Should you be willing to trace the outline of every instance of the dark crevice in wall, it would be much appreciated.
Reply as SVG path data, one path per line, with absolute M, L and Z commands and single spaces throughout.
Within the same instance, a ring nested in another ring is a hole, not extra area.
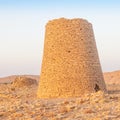
M 100 89 L 98 85 L 96 83 L 95 85 L 95 89 L 94 87 L 95 91 L 96 92 L 100 90 Z

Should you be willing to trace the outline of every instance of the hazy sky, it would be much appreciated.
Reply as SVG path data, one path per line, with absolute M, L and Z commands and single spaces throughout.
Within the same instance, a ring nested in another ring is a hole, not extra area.
M 0 77 L 16 74 L 40 74 L 40 70 L 42 55 L 44 37 L 44 33 L 45 29 L 44 28 L 47 21 L 51 19 L 63 17 L 70 18 L 82 18 L 86 19 L 93 24 L 94 32 L 98 50 L 101 63 L 103 71 L 109 71 L 120 70 L 120 0 L 98 0 L 83 0 L 0 0 Z

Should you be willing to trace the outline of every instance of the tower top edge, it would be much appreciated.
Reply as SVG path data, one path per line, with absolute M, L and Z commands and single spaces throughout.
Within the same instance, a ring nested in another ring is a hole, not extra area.
M 74 18 L 70 19 L 62 17 L 61 18 L 53 19 L 48 21 L 47 25 L 52 24 L 57 24 L 55 23 L 59 24 L 64 23 L 62 24 L 69 23 L 77 23 L 75 24 L 79 23 L 77 24 L 81 23 L 79 24 L 83 23 L 90 24 L 92 23 L 88 22 L 88 20 L 81 18 Z

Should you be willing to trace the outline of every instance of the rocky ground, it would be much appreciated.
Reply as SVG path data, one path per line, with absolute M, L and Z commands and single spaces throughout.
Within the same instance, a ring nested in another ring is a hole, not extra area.
M 96 92 L 98 93 L 87 94 L 83 96 L 78 98 L 58 99 L 39 99 L 36 97 L 36 93 L 38 85 L 36 80 L 25 78 L 26 77 L 22 78 L 18 77 L 13 83 L 1 83 L 0 86 L 0 120 L 120 120 L 120 84 L 107 84 L 108 94 L 105 94 L 100 91 Z

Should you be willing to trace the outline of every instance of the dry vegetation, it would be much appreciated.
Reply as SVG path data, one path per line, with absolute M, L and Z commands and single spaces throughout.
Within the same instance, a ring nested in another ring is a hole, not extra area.
M 120 84 L 118 84 L 119 79 L 117 80 L 117 84 L 109 84 L 107 79 L 106 78 L 107 84 L 108 94 L 104 94 L 100 91 L 96 93 L 88 94 L 78 98 L 58 99 L 40 99 L 36 98 L 36 93 L 38 85 L 36 80 L 34 79 L 30 79 L 26 77 L 20 77 L 12 81 L 14 81 L 15 82 L 4 84 L 0 84 L 0 120 L 120 120 Z M 113 77 L 109 78 L 110 80 L 114 78 Z M 29 84 L 28 80 L 29 81 L 31 82 Z M 20 79 L 19 81 L 17 80 Z

